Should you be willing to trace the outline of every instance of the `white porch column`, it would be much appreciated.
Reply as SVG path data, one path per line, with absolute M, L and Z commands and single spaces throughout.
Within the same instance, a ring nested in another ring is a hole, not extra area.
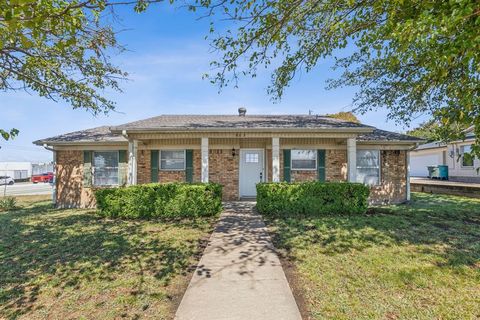
M 137 156 L 138 144 L 138 140 L 129 140 L 128 149 L 128 165 L 127 184 L 130 185 L 136 185 L 137 183 Z
M 272 140 L 272 181 L 275 182 L 280 182 L 280 147 L 279 138 L 277 137 L 273 137 Z
M 206 137 L 202 137 L 201 140 L 201 182 L 206 183 L 209 181 L 209 157 L 208 142 L 208 138 Z
M 348 181 L 351 182 L 356 182 L 356 138 L 348 138 L 347 141 L 347 164 L 348 170 L 347 168 Z
M 407 201 L 410 201 L 411 197 L 411 193 L 410 178 L 410 151 L 406 151 L 406 173 L 406 193 Z

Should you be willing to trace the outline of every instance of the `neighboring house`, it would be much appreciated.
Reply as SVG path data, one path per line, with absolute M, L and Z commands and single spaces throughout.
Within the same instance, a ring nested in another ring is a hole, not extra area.
M 456 141 L 446 144 L 447 143 L 434 142 L 421 145 L 411 152 L 410 168 L 411 176 L 424 177 L 428 176 L 427 166 L 438 165 L 448 165 L 450 178 L 454 180 L 465 181 L 480 182 L 480 176 L 476 169 L 480 167 L 480 160 L 469 154 L 471 150 L 471 146 L 475 141 L 475 136 L 469 128 L 463 141 Z
M 408 152 L 423 140 L 417 138 L 377 129 L 373 127 L 319 116 L 293 115 L 246 115 L 239 109 L 239 115 L 165 115 L 112 127 L 100 127 L 66 134 L 33 142 L 54 150 L 56 165 L 56 202 L 58 207 L 91 207 L 95 205 L 92 188 L 158 182 L 184 181 L 189 182 L 217 182 L 224 186 L 224 201 L 255 197 L 256 193 L 255 184 L 261 181 L 357 181 L 371 185 L 371 201 L 376 203 L 403 202 L 409 198 L 408 169 Z

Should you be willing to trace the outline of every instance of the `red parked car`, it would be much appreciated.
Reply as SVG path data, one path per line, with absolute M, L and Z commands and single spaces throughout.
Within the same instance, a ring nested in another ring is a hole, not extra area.
M 46 183 L 52 183 L 53 181 L 54 176 L 52 172 L 47 172 L 49 173 L 38 174 L 40 175 L 32 175 L 31 180 L 33 183 L 37 183 L 41 182 Z

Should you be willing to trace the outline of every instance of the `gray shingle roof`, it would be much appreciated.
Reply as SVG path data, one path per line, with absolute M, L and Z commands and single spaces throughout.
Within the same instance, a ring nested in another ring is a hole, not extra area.
M 35 144 L 39 145 L 57 143 L 62 143 L 67 144 L 99 142 L 107 143 L 124 142 L 128 142 L 121 134 L 113 133 L 107 125 L 99 127 L 68 133 L 57 136 L 39 140 L 32 142 Z
M 129 130 L 164 130 L 168 129 L 179 130 L 203 129 L 207 130 L 212 129 L 337 129 L 341 128 L 350 129 L 358 129 L 362 131 L 374 128 L 361 124 L 339 120 L 327 117 L 311 115 L 248 115 L 244 116 L 232 115 L 164 115 L 133 122 L 110 128 L 114 131 Z
M 322 116 L 292 115 L 248 115 L 244 117 L 225 115 L 166 115 L 133 122 L 113 127 L 104 126 L 65 134 L 33 142 L 38 145 L 49 144 L 71 144 L 94 143 L 119 143 L 128 141 L 121 134 L 121 130 L 223 130 L 263 130 L 277 129 L 284 130 L 306 129 L 317 130 L 328 130 L 351 131 L 359 133 L 358 140 L 367 142 L 371 141 L 408 142 L 421 142 L 422 139 L 401 134 L 377 129 L 367 125 L 349 122 Z
M 360 134 L 357 139 L 359 141 L 366 141 L 364 142 L 373 141 L 390 141 L 411 142 L 415 142 L 422 143 L 423 139 L 407 135 L 374 128 L 373 132 L 364 134 Z

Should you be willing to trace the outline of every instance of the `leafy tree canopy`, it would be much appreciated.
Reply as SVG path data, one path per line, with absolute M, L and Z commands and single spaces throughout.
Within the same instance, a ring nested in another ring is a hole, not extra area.
M 104 90 L 109 89 L 120 91 L 119 80 L 124 79 L 126 74 L 110 63 L 108 53 L 113 49 L 121 51 L 122 47 L 117 43 L 114 31 L 108 21 L 114 17 L 112 9 L 115 5 L 134 4 L 137 11 L 143 11 L 149 3 L 157 1 L 129 0 L 2 0 L 0 4 L 0 91 L 29 90 L 49 99 L 65 101 L 73 107 L 88 110 L 94 114 L 107 112 L 114 109 L 115 103 L 104 96 Z M 17 129 L 5 130 L 1 129 L 0 134 L 5 140 L 19 134 Z
M 439 128 L 439 123 L 433 120 L 429 120 L 422 123 L 417 127 L 413 129 L 406 132 L 406 134 L 417 137 L 425 139 L 429 142 L 435 141 L 438 140 L 438 136 L 435 131 Z
M 459 138 L 462 134 L 451 130 L 450 124 L 455 123 L 467 126 L 474 125 L 476 134 L 480 139 L 480 83 L 479 79 L 480 57 L 480 4 L 474 0 L 439 1 L 431 0 L 420 1 L 406 0 L 328 0 L 320 1 L 274 0 L 197 0 L 191 10 L 206 9 L 206 14 L 220 16 L 221 24 L 213 24 L 211 30 L 213 46 L 224 55 L 214 63 L 219 72 L 206 76 L 221 87 L 237 82 L 240 76 L 255 76 L 258 68 L 274 66 L 271 84 L 267 90 L 274 99 L 280 99 L 298 71 L 311 71 L 323 59 L 334 57 L 335 67 L 341 71 L 341 76 L 329 82 L 329 87 L 355 86 L 358 90 L 353 102 L 354 110 L 362 113 L 381 108 L 388 108 L 388 118 L 408 125 L 412 119 L 420 114 L 427 114 L 443 126 L 448 139 Z M 224 19 L 232 21 L 231 28 L 225 31 Z M 480 154 L 478 146 L 474 150 Z
M 421 123 L 418 127 L 411 130 L 407 131 L 407 134 L 417 137 L 425 139 L 429 142 L 436 141 L 448 141 L 450 133 L 453 132 L 455 136 L 459 136 L 460 137 L 464 135 L 466 131 L 469 127 L 464 124 L 452 123 L 448 125 L 445 125 L 433 119 Z
M 328 114 L 325 116 L 333 118 L 347 121 L 355 123 L 360 123 L 360 120 L 351 112 L 337 112 L 339 113 L 332 114 Z

